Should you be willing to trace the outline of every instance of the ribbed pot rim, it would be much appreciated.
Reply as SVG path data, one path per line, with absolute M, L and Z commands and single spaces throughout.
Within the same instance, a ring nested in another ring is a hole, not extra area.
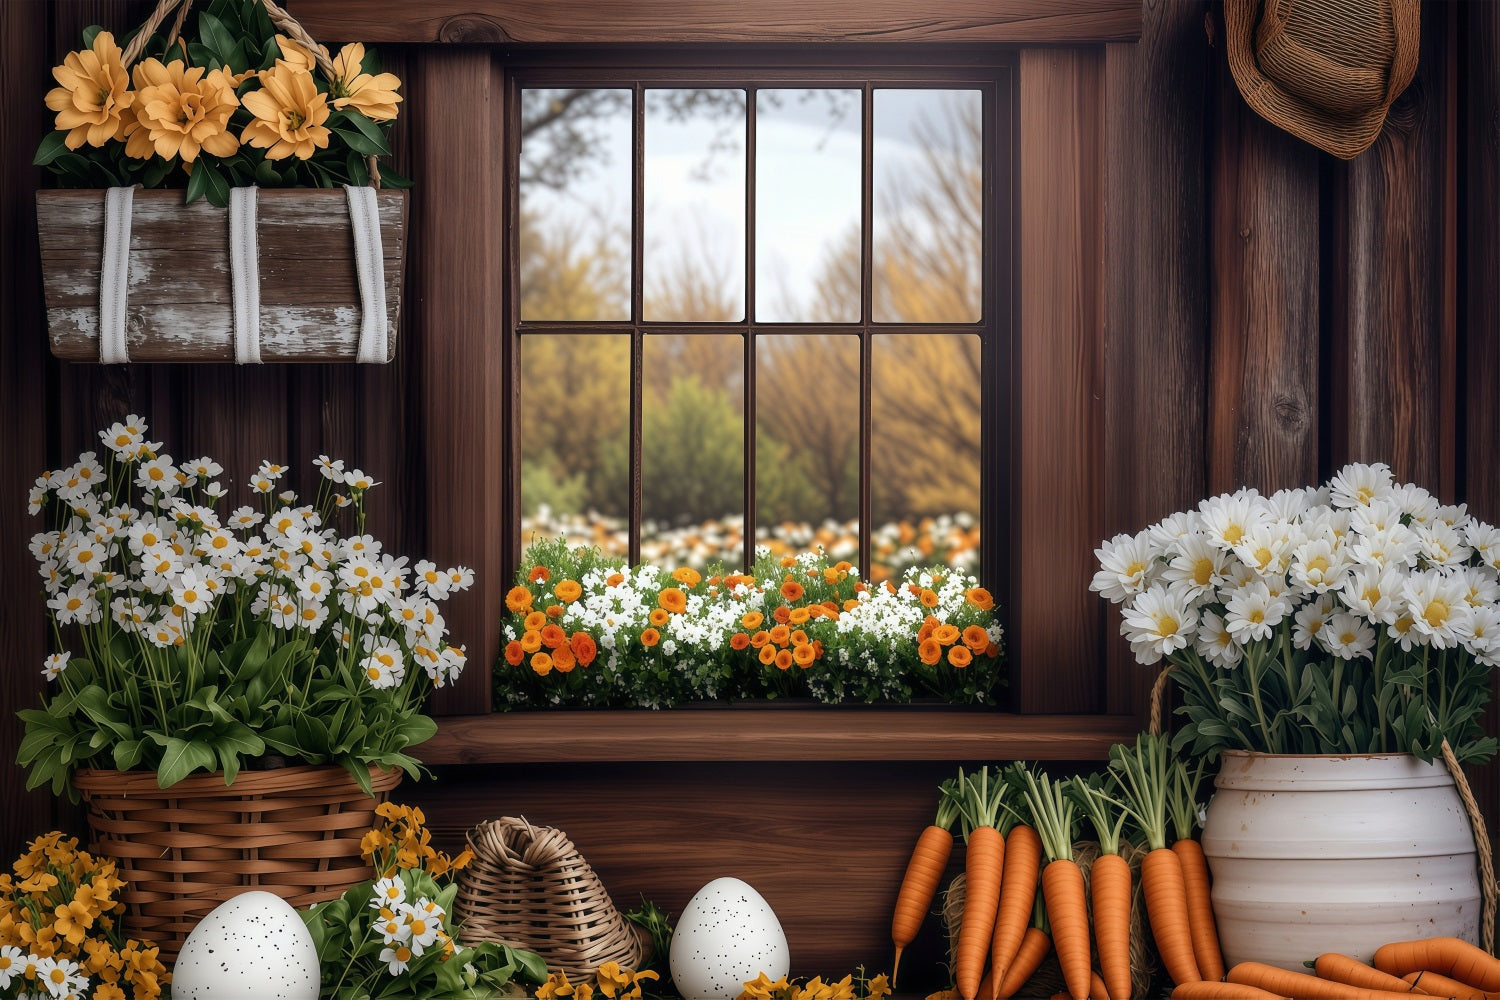
M 1453 786 L 1453 778 L 1441 761 L 1423 762 L 1410 753 L 1365 754 L 1283 755 L 1240 750 L 1225 750 L 1214 785 L 1221 790 L 1328 791 Z

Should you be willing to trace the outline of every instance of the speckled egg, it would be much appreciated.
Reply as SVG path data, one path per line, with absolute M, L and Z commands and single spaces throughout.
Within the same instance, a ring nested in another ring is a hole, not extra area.
M 188 936 L 173 967 L 172 996 L 177 1000 L 317 1000 L 321 978 L 316 949 L 310 932 L 293 906 L 269 891 L 247 891 L 224 902 L 207 914 Z
M 684 1000 L 735 1000 L 743 990 L 743 984 L 764 972 L 773 981 L 787 974 L 791 965 L 786 937 L 773 909 L 755 889 L 739 879 L 726 877 L 709 882 L 692 897 L 679 917 L 670 944 L 670 966 L 673 982 Z

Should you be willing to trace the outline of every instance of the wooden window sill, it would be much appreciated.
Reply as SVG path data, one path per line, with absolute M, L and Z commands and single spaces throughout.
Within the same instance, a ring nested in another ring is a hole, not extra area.
M 431 765 L 514 763 L 717 761 L 903 761 L 1104 760 L 1111 744 L 1132 740 L 1141 727 L 1134 715 L 1026 715 L 948 707 L 846 707 L 748 705 L 659 711 L 633 710 L 559 710 L 440 718 L 438 735 L 418 748 L 418 758 Z

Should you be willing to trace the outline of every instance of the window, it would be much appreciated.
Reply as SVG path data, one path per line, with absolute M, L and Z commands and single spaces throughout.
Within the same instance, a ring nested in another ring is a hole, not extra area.
M 521 523 L 509 565 L 532 537 L 562 533 L 624 557 L 668 565 L 749 564 L 756 544 L 791 551 L 821 545 L 879 580 L 918 562 L 945 561 L 972 571 L 999 565 L 1005 514 L 1009 320 L 1011 95 L 1009 68 L 740 66 L 713 69 L 607 68 L 591 63 L 516 66 L 511 77 L 509 158 L 514 171 L 510 321 L 516 370 L 512 448 Z

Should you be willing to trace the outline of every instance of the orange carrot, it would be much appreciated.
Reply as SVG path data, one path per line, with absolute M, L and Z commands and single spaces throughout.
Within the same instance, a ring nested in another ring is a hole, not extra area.
M 1399 981 L 1409 985 L 1412 992 L 1458 1000 L 1490 1000 L 1500 997 L 1500 993 L 1488 992 L 1441 974 L 1425 970 L 1419 972 L 1409 973 Z
M 908 863 L 898 894 L 891 925 L 892 940 L 895 946 L 895 956 L 890 983 L 895 985 L 903 950 L 915 939 L 946 868 L 953 844 L 950 828 L 958 815 L 958 808 L 952 800 L 949 788 L 952 784 L 951 778 L 940 790 L 940 802 L 935 823 L 925 828 L 919 838 Z
M 1411 990 L 1410 985 L 1399 978 L 1374 968 L 1349 956 L 1336 953 L 1325 953 L 1317 958 L 1314 964 L 1315 974 L 1322 979 L 1367 989 L 1400 992 Z
M 1454 937 L 1437 937 L 1386 944 L 1376 951 L 1373 963 L 1376 968 L 1397 976 L 1424 970 L 1438 973 L 1485 991 L 1500 991 L 1500 960 L 1474 945 Z
M 1111 769 L 1116 775 L 1125 804 L 1144 834 L 1150 849 L 1141 866 L 1141 883 L 1149 920 L 1159 955 L 1175 985 L 1202 979 L 1194 954 L 1190 918 L 1180 859 L 1166 844 L 1167 803 L 1172 781 L 1165 738 L 1142 732 L 1133 748 L 1118 744 L 1110 749 Z
M 1091 973 L 1089 996 L 1089 1000 L 1112 1000 L 1112 999 L 1101 977 L 1096 973 Z
M 1033 827 L 1023 824 L 1012 826 L 1008 834 L 998 911 L 992 937 L 991 958 L 993 967 L 998 970 L 995 991 L 1001 989 L 999 982 L 1006 981 L 1009 967 L 1017 958 L 1028 930 L 1029 919 L 1036 897 L 1042 851 L 1041 841 Z M 989 1000 L 999 1000 L 1000 993 L 992 992 Z
M 1130 866 L 1118 853 L 1121 832 L 1128 816 L 1110 793 L 1112 789 L 1104 777 L 1096 776 L 1072 778 L 1070 791 L 1093 825 L 1101 853 L 1091 866 L 1089 877 L 1092 921 L 1096 948 L 1103 980 L 1112 1000 L 1130 1000 L 1133 987 L 1130 962 L 1130 924 L 1132 901 Z
M 1172 1000 L 1289 1000 L 1274 993 L 1242 984 L 1201 980 L 1177 985 L 1171 993 Z
M 1022 941 L 1014 958 L 1010 963 L 998 988 L 998 997 L 1002 1000 L 1007 1000 L 1020 990 L 1034 974 L 1051 948 L 1051 939 L 1047 932 L 1036 926 L 1030 926 L 1025 930 Z
M 955 976 L 961 1000 L 975 1000 L 989 952 L 999 902 L 1005 847 L 1005 840 L 994 824 L 1003 802 L 1005 787 L 1002 781 L 991 781 L 989 767 L 983 767 L 976 778 L 966 778 L 960 770 L 958 796 L 967 844 L 965 863 L 966 890 L 958 942 L 955 952 Z
M 1195 962 L 1203 979 L 1214 981 L 1221 980 L 1225 972 L 1212 905 L 1208 866 L 1200 844 L 1193 836 L 1198 822 L 1198 798 L 1204 765 L 1201 759 L 1191 771 L 1182 760 L 1173 762 L 1170 811 L 1176 839 L 1171 847 L 1180 859 L 1187 901 L 1189 926 Z
M 1025 798 L 1043 845 L 1043 852 L 1048 861 L 1042 872 L 1042 885 L 1054 945 L 1067 990 L 1073 1000 L 1089 1000 L 1091 967 L 1088 913 L 1082 871 L 1072 858 L 1075 806 L 1067 794 L 1067 782 L 1054 783 L 1046 774 L 1023 771 Z
M 1251 986 L 1297 1000 L 1393 1000 L 1397 997 L 1411 1000 L 1411 993 L 1373 990 L 1326 980 L 1310 975 L 1255 962 L 1242 962 L 1228 970 L 1227 982 Z

